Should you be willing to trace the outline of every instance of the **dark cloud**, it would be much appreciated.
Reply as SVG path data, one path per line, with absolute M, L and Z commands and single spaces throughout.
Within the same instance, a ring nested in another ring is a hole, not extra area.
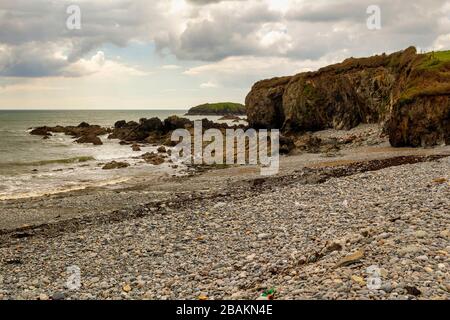
M 80 1 L 82 12 L 82 29 L 75 31 L 68 30 L 65 25 L 67 16 L 66 7 L 74 2 L 67 0 L 56 1 L 46 0 L 2 0 L 0 4 L 0 77 L 42 77 L 60 75 L 67 75 L 67 70 L 71 65 L 92 54 L 106 44 L 126 47 L 132 41 L 154 44 L 159 52 L 173 54 L 180 60 L 192 60 L 210 62 L 217 62 L 230 57 L 248 56 L 259 57 L 276 57 L 297 60 L 318 60 L 331 56 L 340 57 L 364 55 L 401 49 L 410 45 L 431 48 L 439 41 L 439 46 L 446 46 L 446 35 L 450 35 L 450 8 L 446 0 L 415 0 L 407 2 L 399 0 L 376 0 L 382 11 L 382 29 L 377 31 L 368 30 L 366 26 L 367 7 L 373 4 L 373 0 L 313 0 L 291 1 L 289 9 L 285 12 L 277 10 L 267 0 L 230 1 L 226 0 L 187 0 L 187 7 L 175 10 L 167 0 L 148 1 L 144 0 Z

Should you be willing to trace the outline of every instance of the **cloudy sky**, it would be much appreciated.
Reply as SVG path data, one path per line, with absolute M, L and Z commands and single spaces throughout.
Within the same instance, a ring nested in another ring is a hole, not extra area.
M 254 81 L 265 78 L 312 70 L 351 56 L 363 56 L 400 50 L 412 45 L 426 51 L 450 49 L 450 3 L 443 0 L 288 0 L 199 0 L 0 0 L 0 109 L 61 108 L 182 109 L 205 102 L 224 101 L 243 102 Z M 377 4 L 381 10 L 381 30 L 370 30 L 367 26 L 367 7 Z M 78 5 L 81 11 L 81 30 L 67 28 L 67 8 L 71 5 Z

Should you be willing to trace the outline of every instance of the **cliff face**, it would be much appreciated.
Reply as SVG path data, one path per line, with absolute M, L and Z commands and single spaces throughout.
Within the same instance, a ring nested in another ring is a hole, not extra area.
M 412 46 L 404 51 L 391 54 L 358 59 L 348 59 L 341 63 L 323 68 L 315 72 L 302 73 L 294 76 L 261 81 L 255 84 L 246 99 L 247 115 L 250 126 L 257 128 L 280 128 L 284 133 L 321 130 L 326 128 L 349 129 L 363 123 L 383 123 L 393 146 L 410 146 L 431 145 L 449 141 L 450 106 L 449 102 L 450 88 L 450 65 L 430 55 L 418 55 Z

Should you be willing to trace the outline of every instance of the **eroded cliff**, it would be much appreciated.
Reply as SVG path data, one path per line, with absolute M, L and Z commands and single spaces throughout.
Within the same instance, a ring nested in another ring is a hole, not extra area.
M 246 99 L 247 115 L 250 126 L 257 128 L 280 128 L 284 133 L 322 130 L 327 128 L 350 129 L 362 123 L 383 123 L 393 146 L 420 146 L 450 143 L 450 53 L 445 52 L 418 54 L 415 48 L 411 47 L 406 50 L 389 55 L 380 55 L 368 58 L 350 58 L 341 63 L 323 68 L 315 72 L 300 73 L 294 76 L 264 80 L 255 84 Z

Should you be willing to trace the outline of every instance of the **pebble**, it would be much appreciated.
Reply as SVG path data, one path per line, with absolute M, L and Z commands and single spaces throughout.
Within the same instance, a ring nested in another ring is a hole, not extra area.
M 258 234 L 257 238 L 260 240 L 266 240 L 271 238 L 271 235 L 267 233 L 262 233 Z
M 65 298 L 65 294 L 62 292 L 56 292 L 58 293 L 54 293 L 52 296 L 52 300 L 64 300 Z
M 415 232 L 415 236 L 418 238 L 425 238 L 427 236 L 427 232 L 420 230 Z
M 38 300 L 49 300 L 49 299 L 48 295 L 44 294 L 40 294 L 38 298 Z
M 84 220 L 77 220 L 77 226 L 66 233 L 62 225 L 22 240 L 0 234 L 0 255 L 5 263 L 0 263 L 0 295 L 5 299 L 50 299 L 44 292 L 53 293 L 51 299 L 181 299 L 196 300 L 203 295 L 209 300 L 232 299 L 256 299 L 266 289 L 276 289 L 275 299 L 426 299 L 437 298 L 449 300 L 448 268 L 450 248 L 447 236 L 449 213 L 444 209 L 450 207 L 449 187 L 429 185 L 433 178 L 447 175 L 450 170 L 450 158 L 439 161 L 392 167 L 371 172 L 322 180 L 316 177 L 306 184 L 302 179 L 310 171 L 299 169 L 296 180 L 280 175 L 272 185 L 269 178 L 261 188 L 250 187 L 244 183 L 227 182 L 227 195 L 216 197 L 211 190 L 192 195 L 187 202 L 180 193 L 172 199 L 172 195 L 148 194 L 142 199 L 142 190 L 121 191 L 117 196 L 124 206 L 123 211 L 115 212 L 113 223 L 106 223 L 107 213 Z M 81 270 L 81 288 L 62 292 L 67 280 L 66 268 L 76 264 Z M 140 205 L 159 200 L 163 196 L 169 197 L 173 205 L 159 206 L 151 213 L 139 209 Z M 61 197 L 59 205 L 52 202 L 53 207 L 63 208 L 71 206 L 76 208 L 87 204 Z M 380 276 L 381 290 L 367 288 L 369 278 Z M 100 193 L 94 201 L 106 201 Z M 139 198 L 136 211 L 130 205 Z M 378 273 L 367 273 L 377 265 Z M 341 206 L 347 198 L 348 207 Z M 27 201 L 21 201 L 27 209 Z

